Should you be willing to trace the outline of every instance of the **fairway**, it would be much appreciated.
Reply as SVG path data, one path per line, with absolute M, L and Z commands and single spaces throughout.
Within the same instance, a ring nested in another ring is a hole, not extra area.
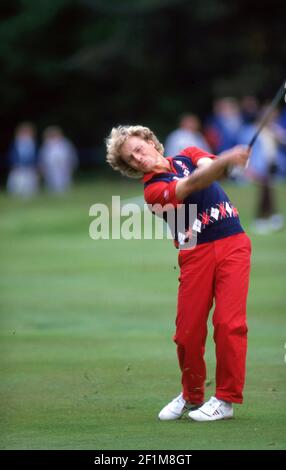
M 120 195 L 122 199 L 139 196 L 141 184 L 115 178 L 77 185 L 71 193 L 58 197 L 43 194 L 30 201 L 19 201 L 0 193 L 1 227 L 0 251 L 1 267 L 1 426 L 0 449 L 163 449 L 184 450 L 207 449 L 286 449 L 286 333 L 285 328 L 286 304 L 286 230 L 272 235 L 255 236 L 250 233 L 253 248 L 251 284 L 248 301 L 249 344 L 244 406 L 235 406 L 235 420 L 212 423 L 194 423 L 184 418 L 174 422 L 158 422 L 157 416 L 162 407 L 180 393 L 180 376 L 173 337 L 175 325 L 177 281 L 177 252 L 170 240 L 106 240 L 94 241 L 89 238 L 89 207 L 96 202 L 111 204 L 111 195 Z M 245 229 L 249 227 L 256 200 L 256 188 L 252 186 L 237 186 L 226 184 L 226 189 L 233 202 L 239 209 L 241 221 Z M 210 317 L 206 357 L 208 368 L 206 399 L 214 393 L 215 360 Z M 286 187 L 281 184 L 277 187 L 279 205 L 285 216 Z

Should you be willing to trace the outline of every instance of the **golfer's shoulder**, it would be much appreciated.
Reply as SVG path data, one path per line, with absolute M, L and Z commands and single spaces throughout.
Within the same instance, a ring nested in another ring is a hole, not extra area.
M 216 156 L 207 151 L 195 146 L 191 146 L 184 149 L 180 152 L 180 155 L 186 157 L 190 158 L 190 159 L 194 165 L 197 165 L 197 162 L 202 158 L 209 158 L 213 159 L 217 157 Z

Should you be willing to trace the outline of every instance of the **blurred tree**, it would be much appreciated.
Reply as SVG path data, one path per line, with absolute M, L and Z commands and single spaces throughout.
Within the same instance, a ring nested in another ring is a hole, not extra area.
M 142 122 L 155 128 L 162 137 L 175 125 L 178 114 L 189 109 L 204 117 L 211 107 L 213 97 L 219 95 L 239 95 L 255 93 L 262 98 L 271 97 L 284 77 L 285 69 L 286 45 L 284 38 L 283 1 L 259 1 L 259 10 L 256 3 L 243 0 L 229 2 L 218 0 L 2 0 L 0 7 L 1 20 L 0 25 L 1 107 L 0 111 L 2 136 L 0 151 L 4 151 L 11 137 L 14 126 L 22 119 L 35 120 L 41 128 L 48 124 L 61 124 L 79 146 L 100 145 L 112 125 L 124 122 Z

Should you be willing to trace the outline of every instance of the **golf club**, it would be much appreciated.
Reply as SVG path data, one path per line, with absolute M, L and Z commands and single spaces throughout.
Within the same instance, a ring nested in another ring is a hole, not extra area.
M 284 79 L 283 83 L 269 106 L 266 111 L 256 132 L 252 138 L 248 146 L 251 149 L 261 131 L 268 121 L 273 111 L 286 91 L 286 82 Z

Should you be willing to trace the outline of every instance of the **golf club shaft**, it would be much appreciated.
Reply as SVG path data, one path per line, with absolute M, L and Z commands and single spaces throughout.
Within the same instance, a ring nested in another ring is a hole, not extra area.
M 273 111 L 279 102 L 285 91 L 286 81 L 284 81 L 265 113 L 260 124 L 258 129 L 252 138 L 248 146 L 250 147 L 251 149 L 254 144 L 258 136 L 265 125 L 268 121 Z

